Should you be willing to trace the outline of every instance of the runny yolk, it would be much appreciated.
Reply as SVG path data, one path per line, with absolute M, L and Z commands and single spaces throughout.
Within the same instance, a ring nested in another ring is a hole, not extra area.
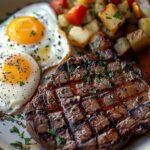
M 1 80 L 7 83 L 13 84 L 17 84 L 21 82 L 23 82 L 23 83 L 27 81 L 30 76 L 32 72 L 32 69 L 29 61 L 25 58 L 19 55 L 15 55 L 8 57 L 4 62 L 4 63 L 0 71 Z
M 8 25 L 6 29 L 6 33 L 10 40 L 17 42 L 19 44 L 34 44 L 38 42 L 42 39 L 44 35 L 45 29 L 44 25 L 37 19 L 33 17 L 29 16 L 20 16 L 22 17 L 18 17 L 11 21 Z

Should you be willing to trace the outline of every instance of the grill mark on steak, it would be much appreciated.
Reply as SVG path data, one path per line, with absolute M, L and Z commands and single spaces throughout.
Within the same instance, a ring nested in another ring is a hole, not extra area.
M 61 150 L 86 149 L 95 150 L 95 149 L 106 150 L 117 150 L 130 139 L 133 135 L 145 133 L 150 127 L 150 113 L 149 86 L 144 80 L 141 71 L 137 68 L 133 67 L 131 63 L 119 60 L 113 52 L 109 50 L 101 51 L 76 58 L 72 57 L 66 62 L 58 67 L 56 71 L 47 82 L 47 84 L 40 87 L 37 93 L 32 100 L 26 107 L 26 113 L 27 129 L 33 138 L 46 148 L 50 150 L 56 149 Z

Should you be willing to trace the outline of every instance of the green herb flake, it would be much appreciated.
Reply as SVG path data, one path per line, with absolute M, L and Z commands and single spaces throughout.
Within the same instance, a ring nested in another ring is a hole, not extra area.
M 22 81 L 21 80 L 19 84 L 21 85 L 19 86 L 24 86 L 26 84 Z
M 20 133 L 19 134 L 20 138 L 22 138 L 23 140 L 24 136 L 24 131 Z
M 45 76 L 44 79 L 46 81 L 50 79 L 52 77 L 50 76 Z
M 96 95 L 97 91 L 98 90 L 94 89 L 90 92 L 94 95 Z
M 107 16 L 106 15 L 106 19 L 113 19 L 111 17 Z
M 105 67 L 107 64 L 107 60 L 106 62 L 103 58 L 102 60 L 100 60 L 98 64 L 99 64 L 99 66 Z
M 55 133 L 54 129 L 49 129 L 49 133 L 53 136 L 55 136 L 56 133 Z
M 112 16 L 118 19 L 121 19 L 121 14 L 118 12 L 117 12 Z
M 108 79 L 112 78 L 114 74 L 113 73 L 112 71 L 105 71 L 104 73 L 104 77 Z
M 12 143 L 9 144 L 16 149 L 21 150 L 23 149 L 23 144 L 21 142 L 17 141 L 16 141 Z
M 20 134 L 20 132 L 18 128 L 14 126 L 10 129 L 11 134 L 12 133 L 16 133 Z
M 17 150 L 29 150 L 31 148 L 29 147 L 24 147 L 22 143 L 18 141 L 16 141 L 9 144 Z
M 31 139 L 29 138 L 24 138 L 25 143 L 26 145 L 30 144 Z
M 30 34 L 30 37 L 36 36 L 36 33 L 33 29 Z
M 2 118 L 1 119 L 2 121 L 6 121 L 15 122 L 15 120 L 12 116 L 8 115 L 6 115 Z
M 56 140 L 58 146 L 66 143 L 66 140 L 60 136 L 58 136 L 57 135 Z
M 96 74 L 95 79 L 96 79 L 96 83 L 100 83 L 100 75 L 98 74 Z
M 17 117 L 18 119 L 25 120 L 25 118 L 22 114 L 18 114 Z
M 22 124 L 21 126 L 24 128 L 26 128 L 26 125 Z

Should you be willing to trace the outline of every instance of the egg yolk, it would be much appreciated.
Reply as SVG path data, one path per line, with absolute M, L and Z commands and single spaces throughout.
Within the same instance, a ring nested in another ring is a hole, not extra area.
M 38 42 L 42 39 L 44 35 L 45 29 L 44 25 L 37 19 L 33 17 L 29 16 L 25 16 L 21 17 L 18 17 L 11 21 L 8 25 L 6 29 L 6 33 L 10 40 L 17 42 L 19 44 L 34 44 Z
M 15 84 L 22 83 L 22 84 L 27 81 L 30 76 L 32 72 L 32 69 L 29 61 L 22 57 L 23 56 L 18 55 L 15 55 L 8 57 L 4 62 L 0 71 L 0 76 L 2 81 L 12 84 Z

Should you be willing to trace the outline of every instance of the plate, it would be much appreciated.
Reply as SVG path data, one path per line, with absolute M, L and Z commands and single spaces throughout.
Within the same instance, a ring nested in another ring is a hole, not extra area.
M 19 141 L 23 143 L 27 142 L 28 146 L 26 147 L 30 147 L 31 150 L 43 150 L 33 139 L 32 140 L 30 136 L 27 132 L 25 127 L 25 123 L 24 114 L 20 114 L 14 118 L 10 117 L 11 116 L 6 116 L 5 121 L 4 120 L 0 120 L 0 150 L 11 150 L 15 149 L 10 144 L 10 143 L 14 143 L 15 141 Z M 8 14 L 11 12 L 13 12 L 19 8 L 20 8 L 28 4 L 36 2 L 40 2 L 42 0 L 0 0 L 0 19 L 7 17 L 7 13 Z M 140 138 L 138 138 L 133 141 L 130 142 L 132 143 L 125 146 L 127 147 L 123 150 L 150 150 L 150 133 L 146 133 L 148 134 Z M 17 129 L 16 133 L 12 133 L 10 132 L 14 132 L 14 128 Z M 24 138 L 21 137 L 24 136 Z

